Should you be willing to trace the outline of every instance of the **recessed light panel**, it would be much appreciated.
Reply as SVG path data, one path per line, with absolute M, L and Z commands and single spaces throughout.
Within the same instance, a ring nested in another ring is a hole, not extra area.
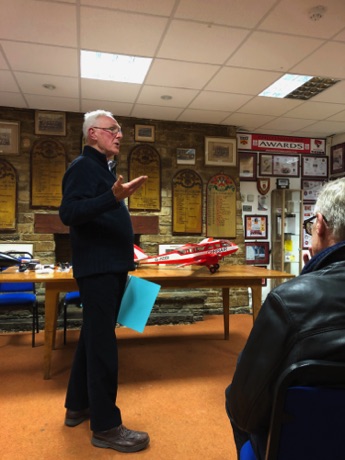
M 339 81 L 339 80 L 328 78 L 298 75 L 290 74 L 286 74 L 258 95 L 261 96 L 279 98 L 289 98 L 301 100 L 306 100 L 318 94 Z
M 140 57 L 124 55 L 120 55 L 83 50 L 81 52 L 81 74 L 82 78 L 97 79 L 102 80 L 142 84 L 149 69 L 152 59 Z

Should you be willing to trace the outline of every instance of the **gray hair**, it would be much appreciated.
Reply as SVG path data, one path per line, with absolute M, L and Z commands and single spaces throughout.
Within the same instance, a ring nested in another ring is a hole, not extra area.
M 97 119 L 102 116 L 110 117 L 114 119 L 114 117 L 112 113 L 108 111 L 102 110 L 96 110 L 94 111 L 85 113 L 84 117 L 83 130 L 83 135 L 85 140 L 87 140 L 88 134 L 89 129 L 94 126 Z
M 329 182 L 322 187 L 315 206 L 315 213 L 318 212 L 322 214 L 327 221 L 328 226 L 332 229 L 334 239 L 339 242 L 345 240 L 345 177 Z

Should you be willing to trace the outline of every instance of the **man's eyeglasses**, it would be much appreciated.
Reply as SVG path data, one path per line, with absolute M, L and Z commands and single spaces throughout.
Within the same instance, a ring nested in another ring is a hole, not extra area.
M 311 236 L 312 234 L 312 229 L 314 222 L 312 222 L 316 219 L 317 215 L 315 215 L 307 219 L 303 222 L 303 227 L 306 233 Z M 326 224 L 328 223 L 327 219 L 322 215 L 323 220 L 327 223 Z
M 94 126 L 93 129 L 100 129 L 104 131 L 106 131 L 114 135 L 116 135 L 122 132 L 121 127 L 116 126 L 106 127 L 98 127 Z

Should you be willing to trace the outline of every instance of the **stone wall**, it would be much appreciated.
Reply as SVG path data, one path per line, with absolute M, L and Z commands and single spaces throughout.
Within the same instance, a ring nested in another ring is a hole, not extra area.
M 127 156 L 133 147 L 139 143 L 134 141 L 135 124 L 149 124 L 155 126 L 155 142 L 150 144 L 159 152 L 161 159 L 161 171 L 162 185 L 161 190 L 162 204 L 160 212 L 149 213 L 159 216 L 159 235 L 141 235 L 141 247 L 149 254 L 158 253 L 158 244 L 180 244 L 199 241 L 201 236 L 173 236 L 171 219 L 172 211 L 172 190 L 171 183 L 173 175 L 180 169 L 187 169 L 185 165 L 176 165 L 176 148 L 196 148 L 196 165 L 187 165 L 201 176 L 204 186 L 204 197 L 206 197 L 206 186 L 210 177 L 220 172 L 217 166 L 204 166 L 204 136 L 235 137 L 236 131 L 234 127 L 217 125 L 173 122 L 116 117 L 123 129 L 124 137 L 122 141 L 118 170 L 126 179 L 128 170 Z M 0 243 L 32 243 L 34 248 L 34 256 L 44 263 L 56 263 L 54 234 L 34 233 L 34 213 L 58 214 L 57 209 L 32 209 L 30 205 L 31 161 L 29 156 L 36 141 L 45 137 L 35 134 L 35 110 L 0 107 L 0 120 L 20 121 L 20 154 L 0 154 L 0 158 L 10 162 L 18 173 L 17 218 L 17 227 L 15 231 L 0 231 Z M 83 113 L 66 113 L 67 136 L 54 136 L 65 148 L 68 165 L 81 152 Z M 241 247 L 238 252 L 221 263 L 238 264 L 244 263 L 244 235 L 242 221 L 238 169 L 227 167 L 221 170 L 232 177 L 237 187 L 237 196 L 236 237 L 233 241 Z M 222 302 L 219 290 L 211 290 L 203 301 L 204 312 L 220 312 Z M 248 308 L 248 297 L 246 290 L 234 289 L 231 293 L 231 307 L 234 313 L 238 309 Z M 44 286 L 37 286 L 41 305 L 44 300 Z M 206 205 L 204 201 L 204 220 L 206 213 Z M 205 220 L 203 226 L 203 235 L 205 235 Z M 142 215 L 147 213 L 131 213 L 137 215 Z

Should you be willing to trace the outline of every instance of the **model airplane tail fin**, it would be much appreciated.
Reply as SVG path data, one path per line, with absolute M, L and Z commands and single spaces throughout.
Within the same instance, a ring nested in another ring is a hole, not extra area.
M 141 248 L 134 244 L 134 262 L 137 262 L 143 259 L 145 259 L 149 256 L 147 254 L 143 252 Z
M 215 240 L 211 237 L 210 238 L 206 238 L 199 242 L 198 244 L 202 244 L 209 243 Z

